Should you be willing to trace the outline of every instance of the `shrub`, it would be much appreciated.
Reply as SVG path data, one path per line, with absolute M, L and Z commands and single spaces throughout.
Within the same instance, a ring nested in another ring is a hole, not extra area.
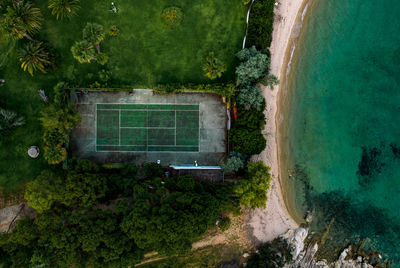
M 228 174 L 237 172 L 238 170 L 243 168 L 244 166 L 244 162 L 242 158 L 238 156 L 233 156 L 229 158 L 226 161 L 221 164 L 221 167 L 224 172 Z
M 179 25 L 180 25 L 183 19 L 183 14 L 182 10 L 178 7 L 168 7 L 163 10 L 161 14 L 161 19 L 164 24 L 171 27 L 175 27 Z
M 110 28 L 109 33 L 108 32 L 109 36 L 116 36 L 118 35 L 120 30 L 119 29 L 116 25 L 112 25 Z
M 194 84 L 188 83 L 190 84 L 159 84 L 153 87 L 153 91 L 163 93 L 168 93 L 191 92 L 201 92 L 214 93 L 228 98 L 233 96 L 236 92 L 236 88 L 234 84 L 230 83 L 221 83 L 199 84 Z
M 49 164 L 54 164 L 52 165 L 58 164 L 65 160 L 66 156 L 66 149 L 59 144 L 58 145 L 44 146 L 44 156 L 45 160 L 47 160 Z
M 265 102 L 264 97 L 261 92 L 257 84 L 253 84 L 255 85 L 247 85 L 240 88 L 239 92 L 236 98 L 237 103 L 242 106 L 247 110 L 254 109 L 258 111 L 262 111 L 263 102 Z
M 252 0 L 242 0 L 243 5 L 248 5 L 251 1 Z
M 255 109 L 251 109 L 247 110 L 243 107 L 239 106 L 237 110 L 237 118 L 235 122 L 235 126 L 239 128 L 242 128 L 263 130 L 266 122 L 266 119 L 264 113 L 265 108 L 266 104 L 264 99 L 259 110 Z
M 212 80 L 222 76 L 223 72 L 225 72 L 227 68 L 226 64 L 225 64 L 217 58 L 215 56 L 213 51 L 212 51 L 208 53 L 210 54 L 205 58 L 206 63 L 203 66 L 203 70 L 205 74 L 205 76 Z
M 44 148 L 44 156 L 49 164 L 57 164 L 63 161 L 66 156 L 66 150 L 64 147 L 65 140 L 69 133 L 81 119 L 80 115 L 73 106 L 67 105 L 67 98 L 64 86 L 68 86 L 64 83 L 59 83 L 54 87 L 55 95 L 55 102 L 44 109 L 39 119 L 42 123 L 44 129 L 43 140 L 45 145 Z
M 249 156 L 261 153 L 265 149 L 266 145 L 266 141 L 262 133 L 258 130 L 251 130 L 244 128 L 234 128 L 229 131 L 229 137 L 230 141 L 233 145 L 233 149 L 238 152 Z
M 221 218 L 218 224 L 218 227 L 222 230 L 220 231 L 224 231 L 228 230 L 231 224 L 231 221 L 229 217 L 226 216 Z
M 139 176 L 142 178 L 151 179 L 156 177 L 160 177 L 163 172 L 163 169 L 161 165 L 157 164 L 158 163 L 148 162 L 150 163 L 145 163 L 141 169 L 140 168 Z
M 260 78 L 261 78 L 267 74 L 270 63 L 270 58 L 266 55 L 255 49 L 254 45 L 253 47 L 244 49 L 238 52 L 236 55 L 241 62 L 239 66 L 236 69 L 237 79 L 238 77 L 237 84 L 239 86 L 243 86 L 258 82 Z
M 103 53 L 99 54 L 97 56 L 97 62 L 102 65 L 105 65 L 108 61 L 109 58 L 107 54 Z
M 247 261 L 247 267 L 250 268 L 268 267 L 269 268 L 280 268 L 285 266 L 285 264 L 292 262 L 291 247 L 285 239 L 281 238 L 277 238 L 271 242 L 266 243 L 262 245 L 258 248 L 258 253 L 253 254 Z
M 274 86 L 279 84 L 279 80 L 275 75 L 269 74 L 263 78 L 261 82 L 264 86 L 269 86 L 272 91 Z
M 258 0 L 253 3 L 251 10 L 251 13 L 249 19 L 249 23 L 247 37 L 247 47 L 255 46 L 259 50 L 265 51 L 270 45 L 272 40 L 273 25 L 274 17 L 274 8 L 275 0 Z
M 246 177 L 235 184 L 234 191 L 237 197 L 240 199 L 240 203 L 245 206 L 249 206 L 253 209 L 258 208 L 266 208 L 267 195 L 270 185 L 271 176 L 270 171 L 270 167 L 268 167 L 261 161 L 257 162 L 248 162 Z

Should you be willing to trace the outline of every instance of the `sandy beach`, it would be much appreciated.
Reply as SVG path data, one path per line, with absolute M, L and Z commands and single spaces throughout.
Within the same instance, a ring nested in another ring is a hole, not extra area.
M 272 240 L 291 229 L 297 228 L 298 224 L 291 216 L 286 207 L 279 179 L 278 143 L 277 136 L 277 120 L 278 98 L 280 90 L 280 84 L 272 90 L 270 88 L 262 86 L 261 89 L 266 100 L 266 113 L 267 122 L 264 130 L 267 140 L 267 145 L 265 150 L 258 156 L 254 156 L 253 160 L 261 160 L 271 167 L 272 178 L 270 190 L 268 194 L 267 209 L 248 210 L 247 218 L 247 225 L 250 231 L 249 235 L 252 240 L 258 242 L 264 242 Z M 305 5 L 306 0 L 277 0 L 277 5 L 275 9 L 274 27 L 272 43 L 270 48 L 271 54 L 271 73 L 275 75 L 282 81 L 286 75 L 286 68 L 288 64 L 288 54 L 290 55 L 290 46 L 292 34 L 296 22 L 302 15 L 301 13 Z

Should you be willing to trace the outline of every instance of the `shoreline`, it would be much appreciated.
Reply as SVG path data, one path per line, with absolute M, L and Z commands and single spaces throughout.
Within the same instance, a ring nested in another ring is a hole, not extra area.
M 249 236 L 257 242 L 265 242 L 270 241 L 289 230 L 296 229 L 304 220 L 296 216 L 295 211 L 290 211 L 288 205 L 288 194 L 281 180 L 281 175 L 279 141 L 279 122 L 280 98 L 282 87 L 286 82 L 287 70 L 289 66 L 289 61 L 292 56 L 294 51 L 292 49 L 295 31 L 300 29 L 297 25 L 301 25 L 308 7 L 309 0 L 277 0 L 278 4 L 275 8 L 274 27 L 272 42 L 270 47 L 271 57 L 271 69 L 270 73 L 278 77 L 281 83 L 272 89 L 261 85 L 261 89 L 266 101 L 266 108 L 265 113 L 267 121 L 263 132 L 267 137 L 267 145 L 265 150 L 257 156 L 254 156 L 252 160 L 261 160 L 267 165 L 271 167 L 271 185 L 268 195 L 267 205 L 266 209 L 249 210 L 247 217 L 247 224 L 250 230 Z

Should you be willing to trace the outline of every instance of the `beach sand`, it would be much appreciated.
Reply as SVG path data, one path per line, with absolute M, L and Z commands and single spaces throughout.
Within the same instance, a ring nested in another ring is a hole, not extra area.
M 267 121 L 264 131 L 267 139 L 267 145 L 265 150 L 259 155 L 252 157 L 254 161 L 261 160 L 271 167 L 271 172 L 272 176 L 271 185 L 268 195 L 267 205 L 266 209 L 249 210 L 247 214 L 247 225 L 251 240 L 257 243 L 270 241 L 291 229 L 297 228 L 299 224 L 292 218 L 286 207 L 279 179 L 279 164 L 278 157 L 277 122 L 278 96 L 281 85 L 277 85 L 272 91 L 269 87 L 260 86 L 266 101 L 266 109 L 265 113 Z M 287 63 L 287 54 L 291 52 L 288 48 L 296 21 L 304 4 L 305 0 L 277 0 L 278 4 L 275 8 L 274 28 L 272 42 L 270 49 L 271 53 L 271 73 L 277 76 L 281 81 L 285 78 Z

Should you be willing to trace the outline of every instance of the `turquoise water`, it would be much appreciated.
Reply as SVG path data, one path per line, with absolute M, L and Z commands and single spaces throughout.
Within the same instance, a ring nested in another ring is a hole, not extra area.
M 381 251 L 399 267 L 400 261 L 400 0 L 315 0 L 301 34 L 292 65 L 288 86 L 289 93 L 287 120 L 288 124 L 286 145 L 290 158 L 288 164 L 293 176 L 287 179 L 296 194 L 294 199 L 297 210 L 303 213 L 308 209 L 315 209 L 315 218 L 312 228 L 320 231 L 334 218 L 326 248 L 336 248 L 355 241 L 362 242 L 364 247 Z

